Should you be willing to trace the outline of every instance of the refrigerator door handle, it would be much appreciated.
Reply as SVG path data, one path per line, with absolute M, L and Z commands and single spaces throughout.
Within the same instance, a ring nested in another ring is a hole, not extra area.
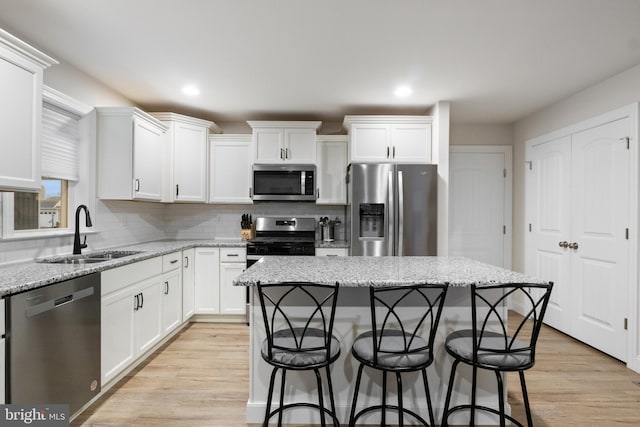
M 393 171 L 389 171 L 388 176 L 388 212 L 387 216 L 388 226 L 388 233 L 387 237 L 388 247 L 388 256 L 394 255 L 394 216 L 394 200 Z
M 404 197 L 403 176 L 403 172 L 398 170 L 398 225 L 399 223 L 398 232 L 398 244 L 396 254 L 398 256 L 403 256 L 403 252 L 404 222 Z

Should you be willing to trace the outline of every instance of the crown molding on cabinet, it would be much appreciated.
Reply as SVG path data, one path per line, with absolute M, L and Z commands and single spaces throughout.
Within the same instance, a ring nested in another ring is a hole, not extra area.
M 192 125 L 205 127 L 209 129 L 210 133 L 218 134 L 222 133 L 222 129 L 213 122 L 179 114 L 170 112 L 154 112 L 149 114 L 161 121 L 174 121 Z
M 59 64 L 59 62 L 49 56 L 26 43 L 9 33 L 1 29 L 0 30 L 0 45 L 3 45 L 21 55 L 40 65 L 44 69 L 45 69 L 53 65 Z

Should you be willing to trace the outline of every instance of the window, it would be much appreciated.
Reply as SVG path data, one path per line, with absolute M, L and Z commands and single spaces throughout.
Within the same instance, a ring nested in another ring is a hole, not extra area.
M 88 128 L 87 119 L 83 117 L 93 109 L 84 105 L 52 89 L 45 87 L 43 98 L 41 142 L 41 167 L 42 171 L 41 188 L 39 193 L 22 192 L 2 193 L 2 238 L 19 238 L 44 237 L 59 234 L 70 233 L 69 214 L 70 207 L 80 203 L 92 205 L 93 193 L 88 185 L 80 185 L 80 179 L 91 181 L 88 175 L 94 172 L 81 165 L 80 158 L 88 160 L 89 153 Z

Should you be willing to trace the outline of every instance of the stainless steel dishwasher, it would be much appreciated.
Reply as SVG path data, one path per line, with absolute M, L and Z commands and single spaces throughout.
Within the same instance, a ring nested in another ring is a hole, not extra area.
M 8 299 L 8 335 L 9 361 L 8 402 L 18 404 L 69 404 L 69 415 L 73 414 L 100 392 L 100 324 L 101 314 L 100 291 L 100 272 L 57 283 L 12 296 Z

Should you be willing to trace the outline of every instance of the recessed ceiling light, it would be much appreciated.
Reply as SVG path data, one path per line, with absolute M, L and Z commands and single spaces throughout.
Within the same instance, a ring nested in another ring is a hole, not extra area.
M 406 97 L 412 94 L 414 92 L 413 91 L 410 87 L 406 86 L 400 86 L 402 87 L 398 87 L 394 92 L 394 94 L 398 97 Z
M 184 94 L 188 96 L 196 96 L 200 94 L 200 90 L 195 86 L 191 85 L 188 85 L 182 88 L 183 95 Z

